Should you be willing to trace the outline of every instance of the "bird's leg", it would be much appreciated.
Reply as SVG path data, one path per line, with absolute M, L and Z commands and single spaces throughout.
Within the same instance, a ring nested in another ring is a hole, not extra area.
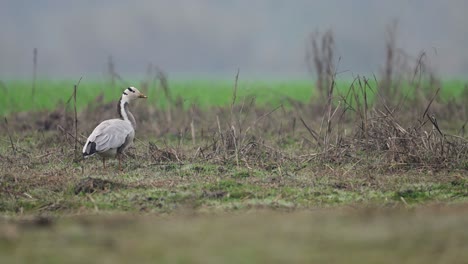
M 119 154 L 116 156 L 118 157 L 119 169 L 121 171 L 122 171 L 121 162 L 121 155 Z
M 106 169 L 105 162 L 105 158 L 103 157 L 102 159 L 104 171 Z

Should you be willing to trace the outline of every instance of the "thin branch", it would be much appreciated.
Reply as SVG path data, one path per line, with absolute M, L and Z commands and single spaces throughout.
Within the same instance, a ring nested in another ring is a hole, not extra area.
M 439 86 L 438 88 L 428 104 L 423 114 L 422 118 L 423 120 L 426 115 L 431 105 L 438 94 L 441 88 Z
M 238 68 L 235 78 L 235 83 L 233 88 L 233 92 L 231 106 L 231 126 L 232 124 L 233 111 L 237 96 L 238 81 L 239 73 L 240 70 Z
M 315 139 L 319 146 L 321 146 L 321 142 L 319 141 L 318 134 L 306 124 L 302 117 L 300 117 L 300 120 L 302 123 L 306 128 L 313 138 Z

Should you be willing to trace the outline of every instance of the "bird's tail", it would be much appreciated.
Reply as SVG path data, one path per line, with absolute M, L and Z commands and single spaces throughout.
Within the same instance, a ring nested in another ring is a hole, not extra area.
M 96 153 L 96 143 L 94 142 L 90 142 L 88 141 L 85 145 L 83 149 L 83 157 L 85 158 L 92 155 Z

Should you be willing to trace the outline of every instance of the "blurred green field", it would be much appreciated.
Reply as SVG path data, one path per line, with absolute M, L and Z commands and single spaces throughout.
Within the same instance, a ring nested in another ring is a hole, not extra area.
M 1 82 L 0 90 L 3 90 L 3 95 L 0 99 L 0 115 L 7 115 L 15 112 L 54 109 L 58 103 L 67 101 L 72 94 L 75 81 L 71 80 L 41 80 L 36 82 L 36 92 L 33 99 L 32 92 L 32 82 L 28 80 L 13 80 Z M 314 95 L 315 89 L 313 89 L 314 82 L 310 80 L 260 81 L 245 81 L 239 80 L 237 95 L 237 101 L 248 103 L 254 98 L 257 105 L 262 106 L 276 106 L 282 104 L 288 105 L 289 99 L 307 103 Z M 172 98 L 181 98 L 185 108 L 194 105 L 204 108 L 215 106 L 225 106 L 231 104 L 234 80 L 200 80 L 169 80 L 169 87 Z M 79 111 L 98 96 L 102 94 L 104 102 L 116 101 L 125 87 L 124 83 L 116 84 L 114 88 L 106 81 L 83 79 L 78 88 L 77 106 Z M 465 91 L 466 82 L 459 80 L 445 80 L 442 85 L 440 95 L 443 100 L 447 100 L 451 98 L 459 98 Z M 159 84 L 155 84 L 146 89 L 140 89 L 150 97 L 148 102 L 157 107 L 165 107 L 168 102 Z M 338 93 L 344 94 L 352 82 L 337 80 L 337 87 Z M 141 88 L 141 81 L 129 82 L 137 88 Z M 408 97 L 411 97 L 411 87 L 403 88 L 408 90 Z M 376 87 L 373 82 L 371 86 Z
M 14 112 L 49 109 L 54 109 L 59 102 L 66 102 L 72 94 L 74 82 L 69 80 L 55 81 L 44 80 L 36 82 L 36 95 L 34 99 L 31 97 L 31 81 L 15 81 L 5 82 L 6 95 L 0 99 L 0 115 L 6 115 Z M 231 104 L 234 82 L 219 80 L 214 81 L 206 80 L 178 80 L 168 82 L 172 98 L 182 98 L 184 107 L 195 105 L 203 108 L 214 106 L 223 106 Z M 279 104 L 286 98 L 302 101 L 308 101 L 312 94 L 309 81 L 299 81 L 285 82 L 269 82 L 265 81 L 247 82 L 239 82 L 237 98 L 240 101 L 252 96 L 256 96 L 256 103 L 260 105 L 271 104 L 275 105 Z M 125 85 L 117 85 L 113 87 L 107 82 L 82 80 L 78 88 L 77 97 L 77 108 L 81 109 L 98 96 L 102 95 L 105 102 L 117 101 Z M 129 82 L 149 96 L 148 103 L 152 104 L 157 107 L 165 107 L 168 101 L 159 85 L 153 85 L 146 89 L 141 89 L 141 82 Z
M 166 216 L 153 215 L 139 216 L 99 214 L 92 216 L 76 216 L 54 219 L 25 217 L 8 221 L 0 219 L 0 262 L 5 263 L 207 263 L 429 263 L 466 263 L 468 256 L 466 245 L 468 241 L 468 215 L 466 206 L 455 206 L 443 207 L 433 206 L 413 209 L 365 209 L 337 208 L 330 210 L 297 211 L 288 213 L 268 210 L 245 212 L 241 214 L 196 214 L 185 213 Z

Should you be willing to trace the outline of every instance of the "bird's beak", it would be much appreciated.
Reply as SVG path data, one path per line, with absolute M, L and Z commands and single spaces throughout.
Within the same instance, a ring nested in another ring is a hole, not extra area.
M 147 98 L 147 96 L 141 93 L 140 92 L 139 98 Z

